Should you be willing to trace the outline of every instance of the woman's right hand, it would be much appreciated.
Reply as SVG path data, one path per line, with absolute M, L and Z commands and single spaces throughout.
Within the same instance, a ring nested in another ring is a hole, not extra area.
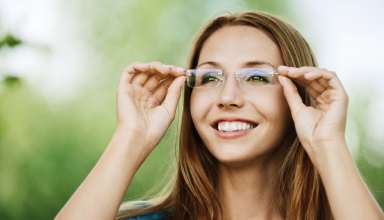
M 129 66 L 126 69 L 121 75 L 117 92 L 117 129 L 121 129 L 125 132 L 129 132 L 131 136 L 136 138 L 150 151 L 158 144 L 173 120 L 175 116 L 177 105 L 185 79 L 185 72 L 183 68 L 169 65 L 165 65 L 159 62 L 152 62 L 150 63 L 136 63 Z

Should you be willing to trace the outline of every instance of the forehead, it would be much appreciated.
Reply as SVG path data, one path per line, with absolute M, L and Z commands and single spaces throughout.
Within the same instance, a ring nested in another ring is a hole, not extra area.
M 200 54 L 198 63 L 212 61 L 227 65 L 238 65 L 238 64 L 254 60 L 263 61 L 268 62 L 276 66 L 283 64 L 278 46 L 269 37 L 269 36 L 259 29 L 248 26 L 241 25 L 237 26 L 227 26 L 220 29 L 215 32 L 208 38 L 204 44 Z

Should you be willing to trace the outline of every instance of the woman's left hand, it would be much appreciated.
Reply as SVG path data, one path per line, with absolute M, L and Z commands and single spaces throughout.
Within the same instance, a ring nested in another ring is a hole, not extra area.
M 343 143 L 339 141 L 345 141 L 345 132 L 348 101 L 348 97 L 340 81 L 337 77 L 335 73 L 327 70 L 315 67 L 302 67 L 298 68 L 292 67 L 280 66 L 278 69 L 278 79 L 283 88 L 284 93 L 292 115 L 298 137 L 306 151 L 310 154 L 319 150 L 318 148 L 325 148 L 328 146 L 334 146 L 333 143 Z M 315 102 L 315 106 L 306 106 L 302 100 L 295 85 L 292 80 L 296 82 L 298 85 L 303 86 Z

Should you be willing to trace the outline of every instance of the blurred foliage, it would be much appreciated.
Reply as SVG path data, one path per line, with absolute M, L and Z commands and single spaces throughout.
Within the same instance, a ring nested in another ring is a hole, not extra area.
M 0 50 L 3 47 L 7 46 L 10 47 L 15 47 L 21 44 L 22 42 L 22 41 L 13 35 L 8 33 L 9 34 L 7 34 L 1 38 L 0 39 Z
M 16 76 L 12 75 L 5 75 L 3 81 L 3 83 L 6 87 L 21 86 L 22 83 L 20 78 Z
M 350 123 L 348 124 L 354 124 L 353 129 L 347 129 L 347 131 L 353 131 L 356 137 L 351 137 L 348 139 L 354 139 L 356 143 L 357 151 L 354 158 L 365 182 L 369 186 L 370 190 L 374 195 L 382 208 L 384 209 L 384 165 L 382 151 L 377 153 L 375 149 L 384 149 L 384 136 L 374 137 L 371 135 L 372 129 L 378 129 L 371 126 L 369 117 L 370 115 L 369 110 L 376 107 L 375 106 L 376 99 L 370 94 L 379 94 L 374 89 L 364 85 L 360 91 L 356 94 L 350 95 L 351 99 L 349 119 Z
M 95 60 L 90 61 L 92 65 L 86 70 L 91 73 L 94 80 L 78 93 L 76 98 L 58 103 L 53 103 L 31 89 L 27 82 L 11 75 L 4 76 L 0 86 L 0 219 L 51 219 L 65 203 L 94 165 L 108 143 L 114 129 L 115 113 L 115 91 L 119 72 L 129 63 L 135 61 L 151 61 L 156 60 L 167 63 L 185 66 L 194 35 L 207 20 L 226 11 L 251 10 L 255 9 L 268 11 L 292 19 L 294 15 L 286 10 L 286 1 L 268 0 L 258 1 L 248 0 L 244 1 L 194 0 L 185 1 L 167 0 L 152 1 L 146 0 L 133 0 L 99 1 L 83 0 L 63 3 L 63 9 L 73 12 L 77 19 L 81 32 L 81 37 L 88 42 L 94 53 Z M 173 161 L 177 122 L 173 123 L 158 147 L 153 152 L 137 173 L 124 199 L 135 199 L 164 177 L 164 173 Z M 383 184 L 384 180 L 383 167 L 372 166 L 360 151 L 357 157 L 358 164 L 368 184 L 372 188 L 382 207 L 384 206 Z M 22 44 L 21 40 L 9 34 L 0 39 L 0 49 L 5 46 L 12 47 Z M 364 150 L 367 146 L 368 140 L 360 137 L 358 145 Z M 354 118 L 363 118 L 365 111 L 360 111 Z M 365 135 L 363 128 L 359 134 Z

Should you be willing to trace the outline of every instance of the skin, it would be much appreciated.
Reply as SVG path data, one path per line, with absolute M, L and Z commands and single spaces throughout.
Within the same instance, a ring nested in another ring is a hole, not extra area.
M 275 177 L 277 162 L 272 152 L 281 142 L 288 125 L 290 117 L 289 108 L 284 96 L 282 87 L 278 83 L 249 91 L 243 89 L 234 77 L 234 72 L 242 68 L 261 66 L 253 64 L 249 65 L 250 62 L 259 61 L 267 62 L 275 66 L 283 65 L 278 47 L 266 34 L 255 28 L 244 26 L 231 26 L 220 29 L 207 39 L 200 54 L 198 64 L 199 68 L 218 68 L 223 69 L 227 79 L 222 87 L 206 89 L 193 89 L 191 96 L 191 113 L 193 122 L 200 136 L 213 156 L 217 158 L 220 163 L 219 174 L 220 178 L 219 185 L 221 198 L 224 205 L 225 215 L 230 219 L 273 219 L 272 216 L 279 216 L 273 211 L 273 207 L 270 203 L 273 197 L 273 184 L 266 184 L 266 181 L 273 182 Z M 217 118 L 239 117 L 254 121 L 259 124 L 249 135 L 229 140 L 216 137 L 211 124 Z
M 237 90 L 237 86 L 231 73 L 242 66 L 242 62 L 250 58 L 247 48 L 254 46 L 264 53 L 253 52 L 253 58 L 266 59 L 275 65 L 281 65 L 281 58 L 274 45 L 258 30 L 240 26 L 238 27 L 226 27 L 214 33 L 204 46 L 199 63 L 206 59 L 214 59 L 222 65 L 229 77 L 224 87 L 216 93 L 208 93 L 214 97 L 209 100 L 196 90 L 191 98 L 194 123 L 208 148 L 221 162 L 220 171 L 220 198 L 226 210 L 225 219 L 281 219 L 270 203 L 273 193 L 273 173 L 277 159 L 272 156 L 271 152 L 278 147 L 287 124 L 287 118 L 292 118 L 297 134 L 305 149 L 321 176 L 335 220 L 354 219 L 384 220 L 384 215 L 361 178 L 353 162 L 345 141 L 345 126 L 348 98 L 335 73 L 324 69 L 309 67 L 295 68 L 280 66 L 278 70 L 280 84 L 257 94 L 248 94 L 243 91 Z M 97 163 L 54 219 L 82 219 L 105 220 L 114 218 L 133 177 L 141 165 L 162 138 L 175 116 L 176 108 L 185 79 L 185 72 L 183 68 L 156 62 L 131 64 L 122 72 L 116 94 L 117 126 L 111 140 Z M 249 117 L 260 122 L 260 132 L 250 139 L 225 143 L 211 138 L 207 124 L 217 114 L 221 116 L 225 113 L 238 114 Z M 292 80 L 305 87 L 317 102 L 317 107 L 309 107 L 304 105 Z M 223 42 L 227 49 L 217 43 Z M 224 58 L 224 53 L 233 59 Z M 249 43 L 245 49 L 245 40 Z M 234 151 L 235 147 L 242 150 Z M 217 52 L 222 50 L 223 54 Z

